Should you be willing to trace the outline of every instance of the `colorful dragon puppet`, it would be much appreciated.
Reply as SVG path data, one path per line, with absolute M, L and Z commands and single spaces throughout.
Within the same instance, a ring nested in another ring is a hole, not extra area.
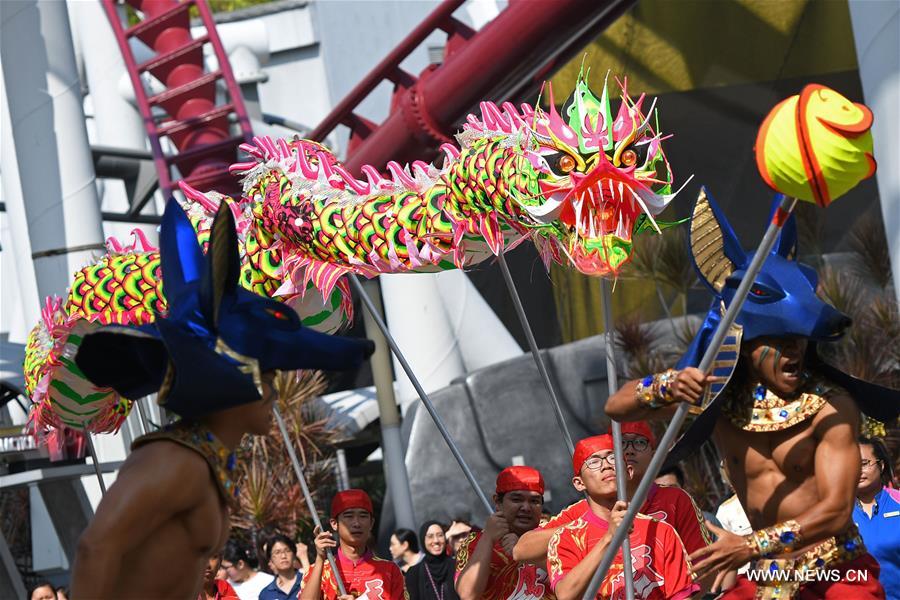
M 531 239 L 546 264 L 567 261 L 586 275 L 614 276 L 631 257 L 633 235 L 648 228 L 660 229 L 655 219 L 672 199 L 672 173 L 664 153 L 654 105 L 643 111 L 644 96 L 633 102 L 623 85 L 615 118 L 606 84 L 598 99 L 581 76 L 561 116 L 557 111 L 549 85 L 549 111 L 527 105 L 481 103 L 481 118 L 470 114 L 458 137 L 459 147 L 445 143 L 442 168 L 416 160 L 410 167 L 388 162 L 386 179 L 373 166 L 362 166 L 366 181 L 355 179 L 325 147 L 312 141 L 257 138 L 242 147 L 251 160 L 231 166 L 232 173 L 243 178 L 243 196 L 237 200 L 214 192 L 203 193 L 182 184 L 185 210 L 205 250 L 213 217 L 221 202 L 229 204 L 237 225 L 242 262 L 241 283 L 248 290 L 284 301 L 298 312 L 306 326 L 333 333 L 351 316 L 350 288 L 342 275 L 353 272 L 370 278 L 380 273 L 419 272 L 468 267 Z M 125 247 L 111 238 L 108 255 L 77 273 L 66 300 L 48 300 L 41 319 L 28 340 L 25 365 L 26 386 L 35 403 L 32 419 L 41 427 L 67 427 L 98 432 L 115 431 L 126 416 L 131 403 L 110 389 L 93 387 L 70 359 L 85 333 L 103 324 L 146 324 L 167 310 L 158 254 L 138 233 L 134 245 Z

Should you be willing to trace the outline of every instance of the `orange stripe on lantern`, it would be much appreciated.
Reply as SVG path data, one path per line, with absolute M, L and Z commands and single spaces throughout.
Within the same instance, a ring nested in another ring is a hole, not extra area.
M 816 159 L 810 138 L 806 117 L 807 107 L 813 93 L 827 88 L 818 84 L 808 84 L 800 94 L 796 109 L 795 120 L 797 126 L 801 157 L 816 203 L 821 207 L 826 207 L 831 201 L 828 191 L 827 182 Z

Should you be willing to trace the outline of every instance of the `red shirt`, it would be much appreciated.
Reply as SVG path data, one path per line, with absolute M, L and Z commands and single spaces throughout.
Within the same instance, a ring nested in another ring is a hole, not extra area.
M 706 527 L 703 515 L 689 494 L 680 488 L 652 484 L 647 498 L 639 513 L 665 522 L 672 526 L 678 534 L 689 554 L 710 544 L 711 537 Z M 589 512 L 587 500 L 583 499 L 566 508 L 543 525 L 542 529 L 560 527 L 574 521 Z
M 339 548 L 336 558 L 339 572 L 348 593 L 356 596 L 361 600 L 408 600 L 403 574 L 393 562 L 378 558 L 370 550 L 357 561 L 349 560 Z M 329 562 L 326 560 L 322 572 L 321 593 L 324 600 L 335 600 L 340 594 Z M 309 569 L 303 579 L 303 588 L 307 585 L 313 569 Z
M 701 589 L 692 580 L 685 550 L 673 527 L 662 521 L 639 515 L 635 518 L 633 530 L 630 536 L 635 600 L 681 600 L 689 597 Z M 589 510 L 585 515 L 558 530 L 551 539 L 548 550 L 548 563 L 551 584 L 554 590 L 558 584 L 588 553 L 600 540 L 608 528 L 607 522 Z M 612 564 L 598 591 L 597 599 L 621 600 L 625 598 L 624 571 L 621 549 Z
M 550 587 L 546 571 L 536 565 L 516 562 L 505 553 L 499 543 L 494 544 L 491 555 L 489 576 L 486 588 L 481 596 L 481 600 L 526 600 L 555 599 Z M 471 533 L 461 544 L 457 552 L 456 579 L 466 566 L 482 535 L 481 531 Z
M 231 585 L 226 580 L 214 579 L 215 589 L 215 593 L 214 600 L 240 600 L 239 597 Z M 202 588 L 197 600 L 206 600 L 207 596 L 204 590 Z

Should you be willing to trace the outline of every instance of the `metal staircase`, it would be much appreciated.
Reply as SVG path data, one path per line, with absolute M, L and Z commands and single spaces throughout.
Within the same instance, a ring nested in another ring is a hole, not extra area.
M 179 178 L 199 190 L 212 190 L 231 195 L 239 194 L 238 182 L 228 171 L 228 166 L 236 161 L 238 145 L 252 138 L 251 126 L 240 92 L 216 29 L 209 7 L 204 0 L 125 0 L 134 9 L 141 21 L 131 26 L 124 25 L 116 0 L 101 0 L 111 24 L 136 94 L 138 106 L 146 127 L 162 191 L 167 196 L 176 188 Z M 136 39 L 156 53 L 146 62 L 137 63 L 130 44 Z M 217 70 L 209 72 L 204 68 L 203 47 L 210 44 L 219 66 Z M 197 9 L 205 33 L 194 39 L 191 32 L 190 9 Z M 143 79 L 146 74 L 155 77 L 166 89 L 150 95 Z M 224 81 L 228 100 L 217 104 L 217 82 Z M 162 138 L 168 138 L 178 151 L 167 155 L 163 150 Z

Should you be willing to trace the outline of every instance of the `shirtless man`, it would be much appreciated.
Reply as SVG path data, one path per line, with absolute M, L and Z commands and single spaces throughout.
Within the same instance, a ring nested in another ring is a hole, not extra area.
M 701 578 L 712 572 L 730 571 L 763 555 L 756 541 L 762 534 L 792 538 L 797 541 L 781 544 L 781 549 L 796 557 L 816 547 L 820 541 L 836 536 L 839 541 L 856 541 L 859 548 L 832 563 L 845 570 L 849 568 L 870 570 L 872 581 L 844 584 L 853 590 L 832 591 L 854 598 L 878 598 L 877 563 L 865 550 L 850 520 L 859 468 L 859 455 L 856 439 L 859 423 L 859 410 L 844 390 L 834 387 L 821 394 L 825 380 L 814 375 L 803 376 L 806 339 L 792 338 L 759 338 L 745 344 L 742 353 L 747 372 L 744 385 L 734 380 L 734 414 L 727 405 L 715 425 L 713 439 L 725 460 L 730 478 L 754 529 L 750 536 L 739 536 L 713 526 L 718 541 L 691 554 L 695 574 Z M 793 398 L 804 392 L 821 399 L 800 407 L 800 412 L 810 412 L 805 419 L 780 430 L 748 431 L 734 422 L 740 418 L 737 405 L 752 406 L 752 388 L 760 384 L 781 398 Z M 656 415 L 638 401 L 635 391 L 640 379 L 625 384 L 607 403 L 606 412 L 614 418 L 647 418 Z M 670 393 L 675 402 L 698 403 L 709 378 L 697 369 L 689 367 L 677 372 Z M 659 409 L 660 416 L 675 411 Z
M 199 591 L 199 577 L 210 555 L 221 549 L 229 535 L 228 508 L 224 482 L 217 481 L 210 464 L 199 452 L 177 442 L 161 440 L 152 443 L 142 437 L 120 470 L 116 481 L 105 496 L 89 526 L 79 540 L 72 584 L 72 599 L 111 598 L 179 598 L 195 597 Z M 230 455 L 245 433 L 260 435 L 269 434 L 274 393 L 271 372 L 263 376 L 264 397 L 258 401 L 214 413 L 199 421 L 198 425 L 215 436 L 209 445 Z
M 208 557 L 220 550 L 229 533 L 229 506 L 234 509 L 237 491 L 231 477 L 236 463 L 232 452 L 246 433 L 261 435 L 270 433 L 275 369 L 353 367 L 369 353 L 372 345 L 317 334 L 303 329 L 295 313 L 278 302 L 248 292 L 238 285 L 240 269 L 233 217 L 224 203 L 213 223 L 206 257 L 198 245 L 184 242 L 195 238 L 192 226 L 174 199 L 167 207 L 161 229 L 161 259 L 169 312 L 138 332 L 126 326 L 87 335 L 74 360 L 96 386 L 112 387 L 124 397 L 135 398 L 159 389 L 158 401 L 183 418 L 178 423 L 139 438 L 81 538 L 73 570 L 72 593 L 73 600 L 195 598 L 199 594 Z
M 768 260 L 736 322 L 742 327 L 737 358 L 732 358 L 733 374 L 672 452 L 675 458 L 706 440 L 709 431 L 723 458 L 730 479 L 755 531 L 743 537 L 713 526 L 718 541 L 690 555 L 697 578 L 715 572 L 721 575 L 753 560 L 755 573 L 783 571 L 777 580 L 743 578 L 724 598 L 837 598 L 872 599 L 885 597 L 877 578 L 879 566 L 867 551 L 850 517 L 861 465 L 856 439 L 862 406 L 885 389 L 851 379 L 818 359 L 812 342 L 838 339 L 850 321 L 815 296 L 815 273 L 796 264 L 796 240 L 783 238 Z M 692 218 L 691 239 L 697 271 L 717 297 L 704 325 L 682 362 L 697 364 L 717 320 L 721 304 L 730 302 L 748 260 L 721 214 L 701 195 Z M 702 404 L 707 389 L 724 381 L 687 366 L 627 382 L 607 402 L 606 413 L 619 421 L 670 417 L 678 403 Z M 868 392 L 851 395 L 843 386 L 869 385 Z M 832 571 L 828 581 L 816 581 L 813 571 Z M 844 576 L 849 568 L 866 572 L 868 578 Z

